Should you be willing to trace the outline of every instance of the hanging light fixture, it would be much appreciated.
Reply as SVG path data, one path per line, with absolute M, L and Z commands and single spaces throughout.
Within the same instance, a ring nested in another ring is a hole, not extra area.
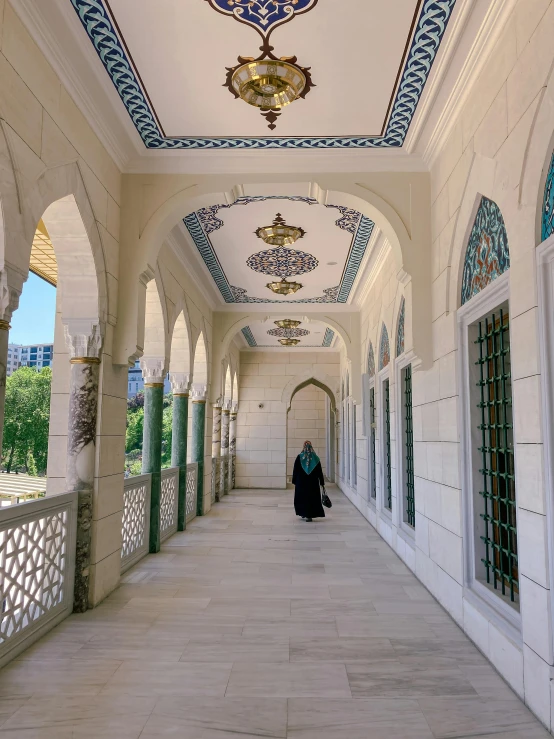
M 301 321 L 289 319 L 285 319 L 278 321 L 274 321 L 275 325 L 280 328 L 287 329 L 292 329 L 298 327 L 301 323 Z
M 300 343 L 300 339 L 285 338 L 283 339 L 279 339 L 279 343 L 284 346 L 295 346 Z
M 295 243 L 298 239 L 303 238 L 306 232 L 302 228 L 295 226 L 288 226 L 279 212 L 271 225 L 258 228 L 255 232 L 258 238 L 262 239 L 265 243 L 271 246 L 278 247 L 289 246 Z
M 265 286 L 274 292 L 274 293 L 282 295 L 289 295 L 295 293 L 303 287 L 303 285 L 297 282 L 293 281 L 288 281 L 284 278 L 280 281 L 269 283 Z

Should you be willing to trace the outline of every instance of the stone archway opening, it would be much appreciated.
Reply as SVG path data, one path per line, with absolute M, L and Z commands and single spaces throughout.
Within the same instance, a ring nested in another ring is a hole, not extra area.
M 331 482 L 335 480 L 336 454 L 335 430 L 336 424 L 336 405 L 335 396 L 328 386 L 313 377 L 300 383 L 293 391 L 287 410 L 287 425 L 286 438 L 287 460 L 287 483 L 291 482 L 293 468 L 296 457 L 301 451 L 304 441 L 309 440 L 320 458 L 325 478 Z

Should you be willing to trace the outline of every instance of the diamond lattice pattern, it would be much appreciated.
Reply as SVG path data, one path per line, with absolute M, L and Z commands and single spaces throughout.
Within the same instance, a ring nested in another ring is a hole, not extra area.
M 195 517 L 197 504 L 197 468 L 195 463 L 187 467 L 186 498 L 186 520 L 188 521 Z
M 177 522 L 177 474 L 172 474 L 162 477 L 161 487 L 160 522 L 161 532 L 165 532 L 173 528 L 176 530 Z
M 0 575 L 2 607 L 2 613 L 0 625 L 0 645 L 21 632 L 64 601 L 65 593 L 68 539 L 68 511 L 57 511 L 33 520 L 11 526 L 0 532 Z

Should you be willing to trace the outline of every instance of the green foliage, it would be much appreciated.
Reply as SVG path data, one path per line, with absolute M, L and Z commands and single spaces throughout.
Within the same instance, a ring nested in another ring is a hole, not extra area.
M 51 368 L 47 367 L 39 371 L 30 367 L 21 367 L 6 379 L 6 390 L 3 453 L 3 462 L 8 472 L 17 469 L 23 469 L 29 474 L 45 474 L 47 466 L 51 384 L 52 378 Z
M 134 397 L 129 399 L 127 406 L 126 453 L 126 467 L 132 475 L 141 474 L 144 419 L 144 393 L 139 393 Z M 172 421 L 173 415 L 173 397 L 171 393 L 164 395 L 163 402 L 162 433 L 162 467 L 171 467 L 171 460 Z

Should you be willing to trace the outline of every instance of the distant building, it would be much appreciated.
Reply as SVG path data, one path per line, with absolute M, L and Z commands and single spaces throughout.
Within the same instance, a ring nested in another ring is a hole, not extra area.
M 45 344 L 25 345 L 9 344 L 8 349 L 7 376 L 9 376 L 21 366 L 28 366 L 37 368 L 39 370 L 45 367 L 51 366 L 53 358 L 53 344 Z
M 142 375 L 142 371 L 140 368 L 140 363 L 138 359 L 135 363 L 134 367 L 130 368 L 128 372 L 128 396 L 129 398 L 133 397 L 144 389 L 144 383 Z M 169 379 L 169 375 L 167 375 L 164 382 L 164 394 L 171 392 L 171 385 Z

